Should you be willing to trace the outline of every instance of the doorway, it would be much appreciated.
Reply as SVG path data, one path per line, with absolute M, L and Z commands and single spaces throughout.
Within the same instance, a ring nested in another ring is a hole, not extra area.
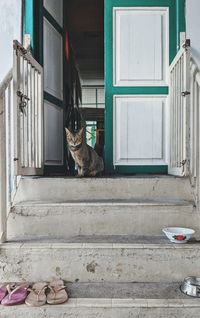
M 69 174 L 73 171 L 73 166 L 70 162 L 67 151 L 64 127 L 70 125 L 70 121 L 77 120 L 76 113 L 71 115 L 71 109 L 78 106 L 81 117 L 81 124 L 86 126 L 86 141 L 96 149 L 99 154 L 103 155 L 104 149 L 104 109 L 105 105 L 104 80 L 104 1 L 100 0 L 73 0 L 64 1 L 62 0 L 55 1 L 51 0 L 33 1 L 25 0 L 25 26 L 24 33 L 31 34 L 31 43 L 33 54 L 36 59 L 44 68 L 44 156 L 45 174 Z M 78 128 L 77 123 L 76 124 L 74 128 Z
M 80 119 L 86 128 L 86 141 L 104 156 L 106 170 L 107 174 L 124 173 L 132 174 L 139 173 L 159 173 L 166 174 L 168 170 L 168 123 L 169 103 L 168 99 L 169 89 L 169 65 L 175 56 L 180 44 L 180 34 L 185 31 L 185 22 L 184 1 L 160 0 L 95 0 L 81 0 L 55 1 L 45 0 L 40 2 L 40 8 L 35 9 L 34 26 L 33 30 L 35 33 L 34 42 L 39 61 L 44 67 L 44 73 L 49 84 L 57 87 L 57 93 L 55 87 L 44 90 L 44 97 L 46 101 L 46 131 L 45 135 L 46 159 L 45 163 L 47 168 L 59 171 L 66 168 L 65 163 L 68 162 L 65 157 L 66 151 L 64 128 L 67 124 L 69 105 L 78 103 Z M 71 79 L 69 52 L 72 56 L 78 83 L 76 87 L 82 92 L 76 96 L 71 96 L 74 89 Z
M 71 53 L 80 82 L 81 88 L 81 98 L 80 102 L 76 102 L 76 107 L 78 106 L 79 118 L 81 122 L 80 126 L 84 126 L 85 130 L 85 137 L 87 144 L 94 148 L 100 156 L 104 156 L 104 117 L 105 101 L 104 78 L 104 1 L 100 0 L 87 0 L 83 1 L 79 0 L 69 0 L 65 5 L 64 13 L 66 11 L 66 31 L 68 35 L 68 49 Z

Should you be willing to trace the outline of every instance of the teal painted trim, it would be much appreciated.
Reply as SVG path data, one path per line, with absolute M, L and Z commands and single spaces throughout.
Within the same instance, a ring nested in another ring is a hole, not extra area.
M 179 28 L 180 32 L 186 32 L 186 1 L 184 0 L 178 0 L 179 4 Z
M 24 15 L 23 34 L 30 34 L 31 38 L 31 47 L 33 51 L 34 49 L 34 0 L 24 0 Z
M 49 102 L 54 104 L 55 105 L 59 106 L 59 107 L 63 108 L 63 101 L 57 98 L 45 91 L 44 94 L 44 100 L 50 101 Z
M 111 93 L 115 95 L 117 94 L 121 95 L 120 94 L 126 95 L 132 94 L 136 95 L 141 94 L 141 95 L 145 94 L 160 95 L 168 95 L 169 89 L 168 87 L 141 87 L 137 86 L 139 87 L 112 87 L 111 89 Z
M 112 91 L 113 87 L 112 83 L 113 75 L 113 49 L 112 26 L 112 8 L 113 4 L 112 1 L 105 0 L 104 11 L 104 48 L 105 56 L 104 60 L 105 66 L 104 64 L 105 74 L 105 109 L 104 114 L 105 136 L 104 156 L 105 166 L 105 172 L 110 173 L 114 172 L 113 169 L 113 114 L 112 110 L 113 100 Z
M 185 7 L 185 0 L 176 0 L 176 30 L 177 36 L 176 34 L 177 42 L 177 52 L 180 48 L 180 32 L 186 32 L 186 24 Z
M 43 7 L 43 15 L 53 26 L 57 31 L 58 32 L 62 35 L 63 35 L 64 31 L 63 33 L 63 29 L 57 22 L 49 12 Z
M 159 166 L 116 166 L 114 171 L 116 172 L 114 173 L 131 174 L 168 174 L 168 166 L 166 165 L 161 165 Z
M 105 0 L 105 5 L 108 7 L 115 7 L 119 6 L 124 7 L 129 7 L 133 6 L 138 7 L 160 7 L 169 6 L 173 5 L 174 1 L 175 0 Z

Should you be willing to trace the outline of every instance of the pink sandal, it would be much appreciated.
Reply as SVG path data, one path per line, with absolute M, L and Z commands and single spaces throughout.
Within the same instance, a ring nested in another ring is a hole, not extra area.
M 6 285 L 1 285 L 0 288 L 0 303 L 6 295 L 7 294 L 7 290 Z
M 15 285 L 16 286 L 10 285 L 9 284 L 6 286 L 8 293 L 9 294 L 5 297 L 3 299 L 1 303 L 1 304 L 5 306 L 9 306 L 16 305 L 24 303 L 27 296 L 27 290 L 29 286 L 29 284 L 25 283 L 26 284 L 17 285 L 19 286 Z

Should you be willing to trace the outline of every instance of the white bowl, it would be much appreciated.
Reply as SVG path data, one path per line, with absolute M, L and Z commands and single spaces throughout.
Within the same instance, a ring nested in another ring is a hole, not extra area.
M 186 243 L 192 236 L 195 232 L 193 229 L 186 228 L 172 227 L 167 227 L 169 228 L 165 228 L 162 230 L 169 239 L 171 242 L 176 243 L 183 244 L 181 243 Z

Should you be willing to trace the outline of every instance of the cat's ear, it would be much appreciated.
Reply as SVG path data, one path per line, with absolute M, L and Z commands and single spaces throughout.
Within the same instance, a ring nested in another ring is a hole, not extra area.
M 71 133 L 68 128 L 65 127 L 66 137 L 67 135 L 67 137 L 71 135 Z
M 78 132 L 79 137 L 80 136 L 83 136 L 84 128 L 81 128 Z

